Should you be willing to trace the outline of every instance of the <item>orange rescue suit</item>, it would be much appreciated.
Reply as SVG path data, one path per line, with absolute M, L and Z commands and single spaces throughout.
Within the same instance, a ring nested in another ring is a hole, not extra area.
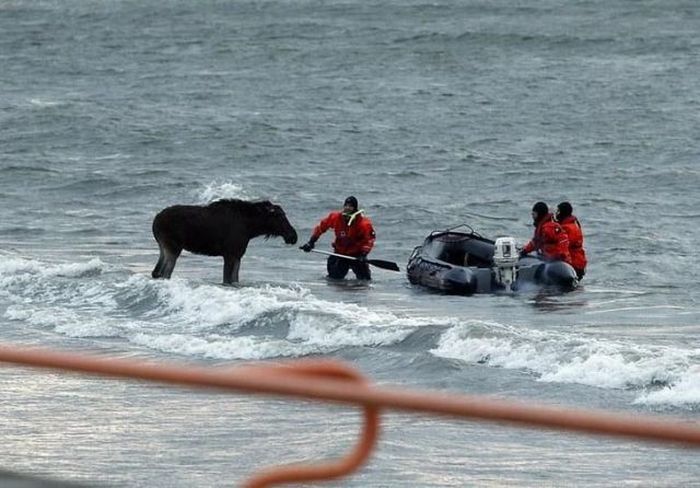
M 522 249 L 523 253 L 529 253 L 535 250 L 546 260 L 560 260 L 571 264 L 571 259 L 569 252 L 569 241 L 566 233 L 563 229 L 557 222 L 553 220 L 552 214 L 548 213 L 541 218 L 536 227 L 533 239 L 528 242 Z
M 584 273 L 587 264 L 587 260 L 584 248 L 583 247 L 583 235 L 580 223 L 575 216 L 571 215 L 562 219 L 559 223 L 566 233 L 569 240 L 569 250 L 571 258 L 570 264 L 579 272 Z
M 347 222 L 342 213 L 343 212 L 332 212 L 318 223 L 314 229 L 312 235 L 312 240 L 316 241 L 323 233 L 332 228 L 335 232 L 335 239 L 332 245 L 336 253 L 352 256 L 365 255 L 372 250 L 375 240 L 375 232 L 371 220 L 360 213 L 356 213 Z

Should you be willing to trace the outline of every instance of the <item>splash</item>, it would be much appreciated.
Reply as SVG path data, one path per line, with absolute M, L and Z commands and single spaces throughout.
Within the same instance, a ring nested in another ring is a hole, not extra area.
M 518 328 L 492 322 L 470 321 L 448 329 L 441 337 L 436 348 L 431 351 L 436 356 L 460 360 L 468 363 L 481 364 L 509 369 L 521 369 L 536 373 L 539 381 L 553 383 L 570 383 L 610 389 L 641 389 L 656 388 L 660 385 L 671 385 L 678 389 L 696 366 L 690 366 L 699 358 L 694 350 L 599 339 L 581 334 L 564 333 Z M 663 398 L 662 392 L 643 397 L 651 401 Z M 681 399 L 676 395 L 675 401 Z
M 119 269 L 110 270 L 98 260 L 53 265 L 26 259 L 4 260 L 0 273 L 0 292 L 9 299 L 3 317 L 21 328 L 33 328 L 71 337 L 90 338 L 110 337 L 134 346 L 172 354 L 219 359 L 256 359 L 305 356 L 332 352 L 347 347 L 379 347 L 395 344 L 405 339 L 417 328 L 427 323 L 423 320 L 397 315 L 387 310 L 370 309 L 359 305 L 331 302 L 317 298 L 307 289 L 298 285 L 282 286 L 267 284 L 255 286 L 229 287 L 182 279 L 154 280 L 146 275 L 128 273 Z
M 635 399 L 634 404 L 654 406 L 665 405 L 670 405 L 676 407 L 685 407 L 691 409 L 695 409 L 700 407 L 700 365 L 693 365 L 683 372 L 678 380 L 672 384 L 666 385 L 663 388 L 647 392 Z
M 198 190 L 197 197 L 198 201 L 202 204 L 206 204 L 216 200 L 227 198 L 243 199 L 246 200 L 255 198 L 256 197 L 249 192 L 244 190 L 242 186 L 237 184 L 228 182 L 223 183 L 213 182 L 208 184 L 202 189 Z

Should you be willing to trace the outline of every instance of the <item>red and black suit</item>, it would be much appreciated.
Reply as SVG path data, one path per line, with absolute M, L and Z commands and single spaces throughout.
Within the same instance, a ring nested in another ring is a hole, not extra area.
M 373 248 L 376 236 L 371 220 L 359 211 L 349 216 L 339 211 L 329 213 L 314 229 L 310 241 L 315 242 L 326 230 L 333 229 L 335 233 L 335 239 L 332 245 L 336 253 L 354 257 L 366 257 Z M 328 273 L 331 278 L 342 279 L 347 275 L 349 269 L 353 270 L 358 279 L 371 279 L 371 273 L 367 262 L 343 259 L 330 255 L 327 262 Z
M 577 218 L 573 214 L 559 220 L 559 223 L 568 236 L 569 243 L 570 263 L 575 270 L 579 279 L 584 276 L 587 263 L 586 253 L 583 247 L 583 234 L 581 226 Z
M 549 261 L 560 260 L 571 264 L 571 259 L 569 251 L 569 242 L 567 234 L 561 226 L 554 220 L 551 212 L 541 216 L 537 223 L 533 238 L 522 248 L 522 253 L 525 254 L 535 251 L 544 259 Z

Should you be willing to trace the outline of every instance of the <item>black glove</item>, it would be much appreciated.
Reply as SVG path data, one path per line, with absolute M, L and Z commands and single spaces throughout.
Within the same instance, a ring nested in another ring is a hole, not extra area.
M 310 241 L 300 247 L 300 249 L 307 253 L 311 251 L 314 247 L 314 242 L 310 240 Z
M 522 250 L 519 253 L 519 258 L 523 258 L 528 256 L 528 253 Z
M 357 256 L 357 261 L 361 263 L 366 263 L 367 261 L 367 255 L 365 254 L 361 254 Z

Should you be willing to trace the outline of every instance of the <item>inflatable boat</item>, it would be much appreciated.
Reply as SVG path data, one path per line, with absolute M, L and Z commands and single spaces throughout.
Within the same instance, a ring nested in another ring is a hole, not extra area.
M 446 230 L 432 232 L 421 245 L 414 248 L 407 265 L 407 273 L 409 282 L 443 292 L 454 294 L 469 295 L 476 293 L 485 293 L 519 291 L 545 287 L 561 291 L 571 291 L 579 285 L 575 271 L 569 264 L 562 261 L 545 261 L 535 255 L 520 257 L 514 237 L 502 237 L 492 241 L 484 237 L 465 224 Z M 461 227 L 465 227 L 467 231 L 456 231 Z

